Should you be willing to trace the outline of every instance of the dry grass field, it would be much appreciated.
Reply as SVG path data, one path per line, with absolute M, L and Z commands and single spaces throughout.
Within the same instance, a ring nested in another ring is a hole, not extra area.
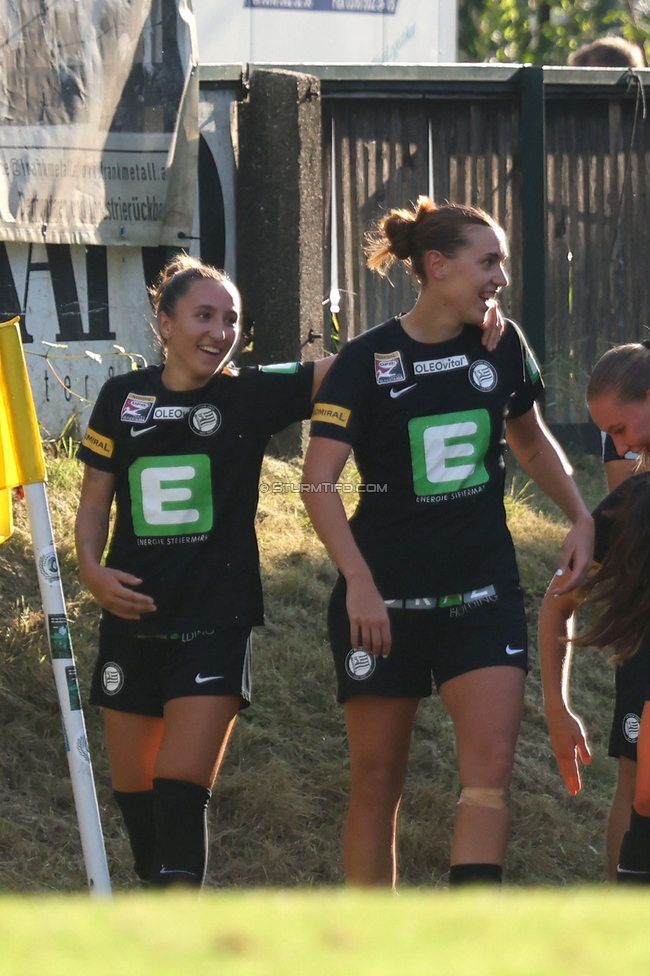
M 267 604 L 267 626 L 255 636 L 254 706 L 241 717 L 212 803 L 209 886 L 321 886 L 341 883 L 340 837 L 347 796 L 346 746 L 341 711 L 334 698 L 334 678 L 326 637 L 325 608 L 334 573 L 326 554 L 312 533 L 298 493 L 269 491 L 261 496 L 258 521 Z M 85 880 L 60 725 L 24 511 L 17 505 L 17 533 L 0 551 L 0 886 L 5 892 L 84 891 Z M 616 765 L 605 756 L 614 673 L 601 653 L 582 651 L 576 666 L 574 702 L 590 728 L 595 754 L 582 795 L 572 800 L 565 792 L 547 743 L 534 641 L 532 665 L 512 790 L 513 836 L 506 872 L 510 885 L 562 885 L 604 881 L 604 826 Z M 458 790 L 450 723 L 436 698 L 420 706 L 401 818 L 400 861 L 404 886 L 444 886 L 450 834 Z M 76 460 L 64 456 L 51 462 L 49 492 L 82 691 L 87 693 L 98 618 L 94 602 L 78 583 L 71 531 L 80 477 Z M 539 602 L 555 566 L 565 522 L 516 474 L 506 502 L 527 597 L 532 637 Z M 85 709 L 112 877 L 117 889 L 133 886 L 128 848 L 112 800 L 98 714 Z M 605 493 L 602 475 L 596 459 L 582 459 L 577 474 L 591 504 Z M 268 458 L 263 474 L 264 484 L 298 483 L 299 466 Z

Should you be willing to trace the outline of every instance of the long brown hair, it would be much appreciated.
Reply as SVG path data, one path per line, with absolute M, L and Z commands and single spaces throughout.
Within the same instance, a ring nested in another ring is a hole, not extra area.
M 620 663 L 628 659 L 637 651 L 650 622 L 650 473 L 646 472 L 632 478 L 622 486 L 625 494 L 622 504 L 613 512 L 609 547 L 597 572 L 588 579 L 584 587 L 588 592 L 586 603 L 596 610 L 596 618 L 587 631 L 575 639 L 574 643 L 579 646 L 609 647 L 613 650 L 615 660 Z
M 426 278 L 424 256 L 428 251 L 436 250 L 448 258 L 454 257 L 468 242 L 466 231 L 469 226 L 487 226 L 501 232 L 499 226 L 490 215 L 478 208 L 454 203 L 436 204 L 427 196 L 420 196 L 414 209 L 393 209 L 376 223 L 372 230 L 366 233 L 367 266 L 381 275 L 386 275 L 392 264 L 398 260 L 403 261 L 412 271 L 417 280 L 422 283 Z

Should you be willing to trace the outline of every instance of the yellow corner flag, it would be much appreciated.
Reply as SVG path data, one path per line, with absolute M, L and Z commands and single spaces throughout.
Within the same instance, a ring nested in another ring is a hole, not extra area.
M 45 481 L 46 473 L 37 418 L 19 331 L 19 317 L 0 325 L 0 544 L 7 541 L 13 530 L 11 487 Z

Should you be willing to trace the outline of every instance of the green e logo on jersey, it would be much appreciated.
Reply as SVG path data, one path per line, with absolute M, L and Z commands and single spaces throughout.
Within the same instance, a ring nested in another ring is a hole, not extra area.
M 490 440 L 490 419 L 488 411 L 484 408 L 441 415 L 415 418 L 408 423 L 415 494 L 420 496 L 437 495 L 485 483 L 490 478 L 483 462 Z
M 213 524 L 213 510 L 210 460 L 207 455 L 194 455 L 163 457 L 141 457 L 129 467 L 129 480 L 134 531 L 137 536 L 169 536 L 210 531 Z

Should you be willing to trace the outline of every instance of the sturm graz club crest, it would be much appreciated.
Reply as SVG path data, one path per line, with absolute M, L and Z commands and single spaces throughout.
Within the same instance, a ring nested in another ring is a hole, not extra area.
M 374 655 L 367 652 L 362 648 L 354 648 L 348 653 L 345 664 L 348 675 L 355 680 L 363 680 L 371 676 L 375 669 L 376 665 L 376 659 Z
M 188 423 L 193 432 L 201 436 L 209 436 L 218 431 L 222 422 L 221 412 L 213 404 L 201 404 L 194 407 L 190 412 L 188 416 Z
M 106 694 L 111 696 L 117 694 L 122 689 L 124 682 L 124 675 L 120 666 L 114 662 L 107 662 L 104 666 L 102 670 L 101 680 L 103 689 Z
M 469 379 L 473 386 L 479 391 L 487 393 L 495 389 L 498 379 L 497 373 L 494 367 L 489 362 L 482 360 L 478 360 L 471 364 L 469 371 Z
M 627 713 L 624 718 L 622 723 L 624 736 L 627 741 L 632 744 L 637 742 L 640 729 L 640 719 L 638 715 L 634 713 Z

